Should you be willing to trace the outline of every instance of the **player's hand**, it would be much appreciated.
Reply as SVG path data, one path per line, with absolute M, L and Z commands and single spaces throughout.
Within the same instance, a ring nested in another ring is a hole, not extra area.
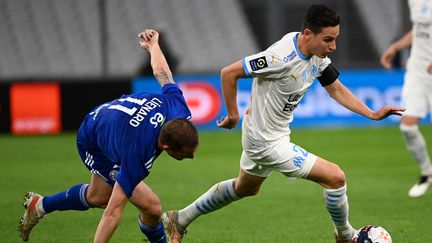
M 371 115 L 370 119 L 375 120 L 381 120 L 391 115 L 396 115 L 400 116 L 403 114 L 401 113 L 405 111 L 405 108 L 398 107 L 394 106 L 386 106 L 377 111 L 373 112 L 372 117 Z
M 390 46 L 383 54 L 381 57 L 380 61 L 383 66 L 387 69 L 393 68 L 392 67 L 392 61 L 395 56 L 397 52 L 396 48 L 392 46 Z
M 432 63 L 430 63 L 427 68 L 427 72 L 432 75 Z
M 152 29 L 145 29 L 144 31 L 138 34 L 139 39 L 140 37 L 139 43 L 141 47 L 142 48 L 148 51 L 153 46 L 158 44 L 159 34 L 158 32 Z
M 220 121 L 218 120 L 217 119 L 216 123 L 219 128 L 224 128 L 229 129 L 234 128 L 236 127 L 239 120 L 239 117 L 225 116 L 227 117 L 222 117 Z

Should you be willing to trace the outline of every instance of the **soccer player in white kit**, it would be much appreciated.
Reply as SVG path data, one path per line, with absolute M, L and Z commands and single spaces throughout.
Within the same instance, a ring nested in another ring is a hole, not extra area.
M 278 171 L 288 177 L 302 178 L 313 181 L 324 187 L 325 204 L 334 224 L 337 242 L 350 242 L 355 232 L 348 220 L 348 204 L 344 172 L 336 165 L 311 153 L 291 142 L 289 124 L 293 119 L 293 112 L 303 96 L 316 78 L 334 99 L 350 110 L 373 120 L 379 120 L 393 114 L 398 114 L 404 109 L 397 107 L 385 107 L 375 112 L 371 110 L 353 95 L 338 79 L 338 73 L 327 56 L 336 49 L 336 40 L 339 34 L 339 18 L 334 11 L 323 5 L 315 5 L 310 7 L 306 15 L 301 32 L 289 33 L 265 51 L 247 57 L 224 68 L 221 73 L 222 88 L 228 115 L 218 122 L 218 127 L 231 129 L 239 122 L 239 116 L 236 99 L 237 91 L 237 79 L 247 77 L 253 77 L 251 104 L 245 115 L 242 128 L 242 139 L 243 151 L 240 161 L 240 172 L 237 178 L 223 181 L 215 185 L 183 210 L 166 212 L 163 217 L 171 242 L 180 242 L 187 226 L 200 215 L 215 211 L 236 200 L 257 194 L 263 182 L 272 171 Z
M 406 108 L 400 123 L 400 129 L 402 133 L 408 149 L 411 153 L 419 166 L 421 175 L 419 181 L 410 189 L 408 193 L 410 197 L 419 197 L 424 195 L 432 183 L 432 166 L 425 140 L 420 131 L 418 125 L 420 118 L 424 118 L 428 112 L 432 112 L 432 1 L 418 0 L 409 0 L 408 3 L 410 10 L 411 19 L 413 23 L 413 28 L 404 36 L 389 46 L 382 56 L 381 61 L 382 65 L 387 68 L 392 68 L 391 62 L 395 55 L 398 51 L 412 45 L 410 56 L 407 63 L 407 68 L 404 79 L 404 83 L 402 93 L 402 102 Z

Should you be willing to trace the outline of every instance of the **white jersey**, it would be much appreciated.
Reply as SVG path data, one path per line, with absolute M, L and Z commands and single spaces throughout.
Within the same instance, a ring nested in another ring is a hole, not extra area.
M 411 52 L 410 57 L 407 64 L 407 70 L 421 76 L 431 77 L 431 75 L 427 73 L 427 67 L 432 61 L 432 0 L 409 0 L 410 13 L 413 24 L 413 36 Z
M 309 87 L 311 86 L 315 78 L 321 76 L 322 72 L 331 62 L 329 58 L 320 58 L 316 56 L 308 57 L 303 56 L 299 50 L 296 38 L 299 32 L 293 32 L 287 34 L 280 40 L 264 51 L 250 56 L 245 57 L 242 61 L 243 67 L 247 75 L 253 77 L 252 94 L 250 105 L 243 120 L 243 136 L 245 136 L 250 140 L 260 143 L 274 141 L 290 134 L 289 124 L 293 119 L 293 112 Z

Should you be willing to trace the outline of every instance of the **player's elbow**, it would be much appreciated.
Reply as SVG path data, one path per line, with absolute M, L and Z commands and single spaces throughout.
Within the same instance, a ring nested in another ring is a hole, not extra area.
M 223 86 L 224 84 L 231 87 L 235 87 L 235 85 L 239 76 L 230 66 L 229 66 L 222 69 L 220 75 Z
M 227 77 L 229 77 L 229 72 L 230 74 L 228 67 L 225 67 L 221 70 L 220 75 L 222 80 Z

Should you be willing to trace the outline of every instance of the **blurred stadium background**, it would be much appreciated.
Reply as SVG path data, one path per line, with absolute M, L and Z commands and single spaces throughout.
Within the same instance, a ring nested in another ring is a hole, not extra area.
M 0 131 L 17 133 L 55 133 L 65 130 L 75 130 L 88 110 L 100 103 L 115 98 L 121 94 L 142 91 L 159 91 L 158 87 L 147 81 L 152 78 L 148 55 L 138 47 L 137 33 L 150 27 L 160 30 L 162 46 L 178 82 L 182 82 L 196 123 L 205 128 L 214 128 L 214 119 L 224 112 L 219 87 L 219 73 L 222 67 L 248 55 L 264 49 L 279 39 L 287 32 L 299 30 L 306 8 L 315 3 L 324 3 L 333 8 L 341 15 L 343 23 L 337 51 L 331 56 L 333 62 L 343 72 L 342 80 L 374 108 L 386 103 L 398 103 L 398 88 L 402 82 L 402 72 L 384 72 L 379 64 L 379 56 L 390 42 L 403 34 L 409 27 L 407 4 L 404 0 L 295 1 L 277 0 L 260 1 L 256 0 L 89 0 L 0 0 L 0 9 Z M 320 119 L 331 116 L 321 124 L 363 124 L 365 120 L 356 121 L 355 116 L 336 106 L 322 94 L 322 89 L 312 88 L 310 99 L 306 98 L 298 116 L 306 119 L 297 123 L 321 125 Z M 240 108 L 247 106 L 251 81 L 242 82 L 239 103 Z M 407 53 L 402 53 L 396 62 L 397 66 L 403 66 Z M 320 111 L 313 107 L 319 104 L 325 108 Z M 352 79 L 360 79 L 358 84 L 351 84 Z
M 160 197 L 165 209 L 182 208 L 216 182 L 237 176 L 241 148 L 239 131 L 216 130 L 215 122 L 225 111 L 220 90 L 219 75 L 221 68 L 245 56 L 264 49 L 288 32 L 299 30 L 306 9 L 312 4 L 323 3 L 335 9 L 342 18 L 342 29 L 336 52 L 330 57 L 341 72 L 341 80 L 361 99 L 374 109 L 386 104 L 399 104 L 404 65 L 409 50 L 402 52 L 395 62 L 398 69 L 386 71 L 379 65 L 379 57 L 390 42 L 404 34 L 410 27 L 407 0 L 401 0 L 156 0 L 0 0 L 0 163 L 2 167 L 0 205 L 3 215 L 0 220 L 0 242 L 20 242 L 15 227 L 23 212 L 22 197 L 26 191 L 34 190 L 42 194 L 52 194 L 79 182 L 87 182 L 89 177 L 80 162 L 75 146 L 75 132 L 87 112 L 96 105 L 127 93 L 144 91 L 159 92 L 159 86 L 151 74 L 148 55 L 139 48 L 137 34 L 145 28 L 155 28 L 161 32 L 161 45 L 191 108 L 195 122 L 200 129 L 201 146 L 195 160 L 177 163 L 165 155 L 161 156 L 147 181 Z M 407 191 L 416 179 L 418 171 L 405 148 L 397 127 L 398 118 L 390 118 L 380 122 L 373 122 L 349 112 L 331 100 L 319 84 L 312 87 L 298 108 L 293 126 L 301 128 L 293 133 L 293 140 L 308 150 L 337 163 L 344 169 L 348 179 L 352 223 L 357 227 L 367 224 L 380 224 L 389 230 L 396 242 L 431 242 L 431 194 L 416 200 L 408 198 Z M 193 226 L 185 242 L 333 242 L 331 222 L 322 204 L 321 187 L 301 180 L 289 183 L 282 175 L 275 175 L 267 180 L 259 196 L 251 200 L 243 200 L 210 216 L 200 218 Z M 75 212 L 55 213 L 44 218 L 30 238 L 35 242 L 91 242 L 102 210 L 91 210 L 85 213 Z M 143 239 L 137 227 L 136 210 L 129 205 L 112 242 L 135 242 Z M 241 110 L 248 106 L 251 80 L 240 80 L 238 102 Z M 428 128 L 424 136 L 429 138 L 432 132 Z M 14 136 L 29 134 L 37 136 Z

